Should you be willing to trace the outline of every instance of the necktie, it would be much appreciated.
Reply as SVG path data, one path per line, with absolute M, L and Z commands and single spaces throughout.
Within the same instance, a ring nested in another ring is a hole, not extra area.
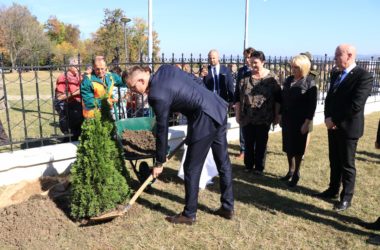
M 334 83 L 333 89 L 334 87 L 334 89 L 338 88 L 341 83 L 344 79 L 347 74 L 347 73 L 344 69 L 337 78 Z
M 213 67 L 214 81 L 214 92 L 220 93 L 219 92 L 219 85 L 218 76 L 216 71 L 216 67 Z

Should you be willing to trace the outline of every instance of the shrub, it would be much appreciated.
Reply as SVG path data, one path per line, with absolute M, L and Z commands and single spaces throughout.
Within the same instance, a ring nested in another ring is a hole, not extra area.
M 86 119 L 82 126 L 82 132 L 77 151 L 77 159 L 71 168 L 72 178 L 71 215 L 76 219 L 95 216 L 113 208 L 127 199 L 130 194 L 130 190 L 126 180 L 129 180 L 129 174 L 125 167 L 120 148 L 115 138 L 115 125 L 112 119 L 109 106 L 103 98 L 101 112 L 97 111 L 93 119 Z

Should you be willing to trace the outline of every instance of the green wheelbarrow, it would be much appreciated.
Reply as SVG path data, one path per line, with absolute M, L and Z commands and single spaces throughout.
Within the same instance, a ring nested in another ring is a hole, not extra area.
M 135 118 L 120 119 L 115 122 L 116 128 L 117 139 L 121 147 L 122 145 L 122 135 L 125 130 L 144 130 L 153 132 L 155 135 L 156 121 L 154 117 L 139 117 Z M 140 182 L 142 183 L 151 175 L 150 169 L 148 163 L 144 160 L 152 159 L 154 165 L 155 161 L 155 153 L 144 155 L 138 155 L 132 156 L 126 152 L 123 148 L 123 154 L 124 159 L 129 161 L 135 174 Z M 139 161 L 141 161 L 139 165 L 138 164 Z

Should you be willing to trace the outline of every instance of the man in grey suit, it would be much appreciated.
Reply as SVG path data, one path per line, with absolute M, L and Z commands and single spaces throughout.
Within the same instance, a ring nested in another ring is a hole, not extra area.
M 156 164 L 153 168 L 152 173 L 154 177 L 158 177 L 162 172 L 166 158 L 166 151 L 168 144 L 168 121 L 170 112 L 178 112 L 186 116 L 188 123 L 186 142 L 188 146 L 184 164 L 185 182 L 185 207 L 182 213 L 165 218 L 171 223 L 192 225 L 195 221 L 198 202 L 199 182 L 203 164 L 211 147 L 220 178 L 221 200 L 221 207 L 213 213 L 228 219 L 232 219 L 234 212 L 234 204 L 232 186 L 232 171 L 227 149 L 228 145 L 226 136 L 227 128 L 227 112 L 228 104 L 215 93 L 208 90 L 203 86 L 198 78 L 171 65 L 162 65 L 155 74 L 150 74 L 150 69 L 139 66 L 135 66 L 128 71 L 127 82 L 129 89 L 141 94 L 148 93 L 148 101 L 156 116 L 157 125 L 156 152 Z
M 358 140 L 363 135 L 364 127 L 364 107 L 372 87 L 373 78 L 371 74 L 364 69 L 356 65 L 355 61 L 356 55 L 356 50 L 352 45 L 342 44 L 336 48 L 335 55 L 336 66 L 340 70 L 332 71 L 330 87 L 325 102 L 325 124 L 328 130 L 329 157 L 330 163 L 330 181 L 329 188 L 323 192 L 316 195 L 317 197 L 326 198 L 336 198 L 338 195 L 341 184 L 344 187 L 340 194 L 340 201 L 334 206 L 334 210 L 339 211 L 345 210 L 351 206 L 351 202 L 354 192 L 356 174 L 355 161 L 355 157 Z

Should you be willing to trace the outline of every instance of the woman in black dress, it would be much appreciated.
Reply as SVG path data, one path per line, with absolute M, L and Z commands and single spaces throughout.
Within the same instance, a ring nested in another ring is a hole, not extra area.
M 289 170 L 286 176 L 280 179 L 288 181 L 290 178 L 291 180 L 288 184 L 292 187 L 296 186 L 300 177 L 300 167 L 305 148 L 307 137 L 315 111 L 317 103 L 317 88 L 313 77 L 308 77 L 310 71 L 311 63 L 309 59 L 304 55 L 297 55 L 291 59 L 290 63 L 291 65 L 292 75 L 285 80 L 282 92 L 281 121 L 283 141 L 283 151 L 286 152 L 288 160 Z

